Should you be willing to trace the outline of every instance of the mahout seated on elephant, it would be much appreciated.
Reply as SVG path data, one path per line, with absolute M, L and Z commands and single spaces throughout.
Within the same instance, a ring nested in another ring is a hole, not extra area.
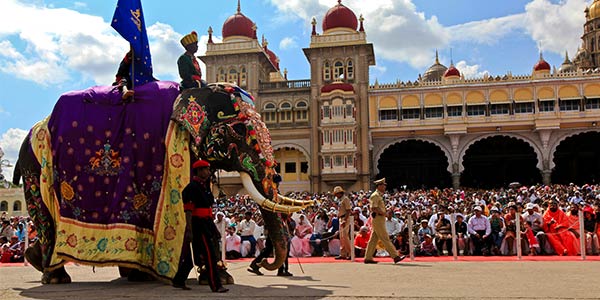
M 238 87 L 227 84 L 212 84 L 204 88 L 187 89 L 179 95 L 179 85 L 173 82 L 157 81 L 136 87 L 135 101 L 124 101 L 118 91 L 111 87 L 96 87 L 61 95 L 51 115 L 34 126 L 22 144 L 13 182 L 23 179 L 28 212 L 38 229 L 39 240 L 26 254 L 27 259 L 42 273 L 42 283 L 67 283 L 71 281 L 63 265 L 70 261 L 93 266 L 116 266 L 129 268 L 169 282 L 177 271 L 181 253 L 185 220 L 181 198 L 182 190 L 190 180 L 191 162 L 201 158 L 210 162 L 212 170 L 238 171 L 245 188 L 259 206 L 275 250 L 274 262 L 263 261 L 262 266 L 270 270 L 277 269 L 286 258 L 288 237 L 282 225 L 281 213 L 288 214 L 313 204 L 312 201 L 299 201 L 278 195 L 273 179 L 275 165 L 269 132 L 253 105 L 243 100 Z

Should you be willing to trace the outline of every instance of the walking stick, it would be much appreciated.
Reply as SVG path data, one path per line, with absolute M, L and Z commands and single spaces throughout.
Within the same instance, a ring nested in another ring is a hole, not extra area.
M 299 259 L 300 258 L 296 256 L 297 262 L 301 270 L 302 274 L 306 274 L 305 273 L 301 264 L 301 263 Z M 294 252 L 296 252 L 295 248 L 291 242 L 290 241 L 290 245 L 294 250 Z

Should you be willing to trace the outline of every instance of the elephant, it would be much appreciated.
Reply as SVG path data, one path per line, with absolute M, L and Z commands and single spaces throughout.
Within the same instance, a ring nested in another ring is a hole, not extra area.
M 297 200 L 279 195 L 274 180 L 276 166 L 269 131 L 255 110 L 252 96 L 235 85 L 224 83 L 210 84 L 206 87 L 180 91 L 177 82 L 155 81 L 135 88 L 134 98 L 125 101 L 114 87 L 98 87 L 63 94 L 57 102 L 51 115 L 33 127 L 21 145 L 13 180 L 17 185 L 22 177 L 28 212 L 38 231 L 38 241 L 26 253 L 27 260 L 42 273 L 42 284 L 69 283 L 71 279 L 63 265 L 69 261 L 95 266 L 119 266 L 169 282 L 176 272 L 182 248 L 185 220 L 180 192 L 190 180 L 191 164 L 199 158 L 209 161 L 213 170 L 238 171 L 244 187 L 260 208 L 266 229 L 275 249 L 273 262 L 263 260 L 262 266 L 270 270 L 276 270 L 285 261 L 289 236 L 284 223 L 286 215 L 315 204 L 310 200 Z

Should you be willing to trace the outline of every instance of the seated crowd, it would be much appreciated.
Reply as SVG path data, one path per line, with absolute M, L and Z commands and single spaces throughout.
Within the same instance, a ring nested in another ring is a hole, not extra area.
M 585 185 L 580 187 L 572 184 L 568 185 L 536 186 L 507 189 L 485 190 L 468 189 L 464 190 L 444 189 L 390 191 L 386 193 L 387 214 L 386 227 L 391 240 L 400 254 L 408 254 L 411 246 L 416 256 L 453 255 L 452 229 L 455 233 L 458 255 L 517 255 L 517 245 L 521 245 L 522 255 L 580 255 L 580 239 L 584 239 L 587 255 L 598 255 L 600 251 L 598 238 L 600 218 L 599 210 L 600 200 L 600 185 Z M 338 215 L 339 199 L 330 193 L 317 194 L 301 193 L 290 193 L 292 197 L 318 200 L 318 205 L 293 214 L 290 219 L 290 257 L 335 256 L 340 255 L 339 227 Z M 264 246 L 263 223 L 257 206 L 249 197 L 239 196 L 218 199 L 216 223 L 225 222 L 226 249 L 228 258 L 255 257 Z M 356 257 L 363 257 L 372 230 L 368 199 L 370 191 L 360 191 L 347 194 L 353 206 L 354 226 L 349 227 L 355 232 L 354 248 Z M 381 246 L 376 249 L 376 256 L 390 255 Z M 584 233 L 580 232 L 579 210 L 583 212 L 583 223 Z M 522 241 L 517 242 L 518 235 Z
M 25 240 L 28 239 L 30 244 L 35 241 L 37 234 L 35 228 L 29 218 L 21 217 L 8 217 L 4 212 L 0 218 L 2 223 L 0 230 L 0 263 L 10 263 L 23 262 L 24 260 Z

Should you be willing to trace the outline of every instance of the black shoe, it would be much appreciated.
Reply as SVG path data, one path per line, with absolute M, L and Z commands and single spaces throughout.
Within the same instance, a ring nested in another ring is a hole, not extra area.
M 179 288 L 183 290 L 190 290 L 192 289 L 188 287 L 184 284 L 186 283 L 174 283 L 171 285 L 175 288 Z
M 369 260 L 365 259 L 364 262 L 366 264 L 377 264 L 378 262 L 373 260 Z
M 282 276 L 286 277 L 293 276 L 293 274 L 289 272 L 285 271 L 287 272 L 278 272 L 277 276 Z
M 350 258 L 342 256 L 338 256 L 334 258 L 336 259 L 334 260 L 347 260 Z
M 246 270 L 249 271 L 247 272 L 253 273 L 260 276 L 264 274 L 258 270 L 260 269 L 258 267 L 254 268 L 252 266 Z
M 230 290 L 222 286 L 216 289 L 217 290 L 212 290 L 212 292 L 219 293 L 224 293 L 229 291 Z
M 398 256 L 394 258 L 394 262 L 395 264 L 405 259 L 406 256 L 404 255 L 400 255 L 402 256 Z

